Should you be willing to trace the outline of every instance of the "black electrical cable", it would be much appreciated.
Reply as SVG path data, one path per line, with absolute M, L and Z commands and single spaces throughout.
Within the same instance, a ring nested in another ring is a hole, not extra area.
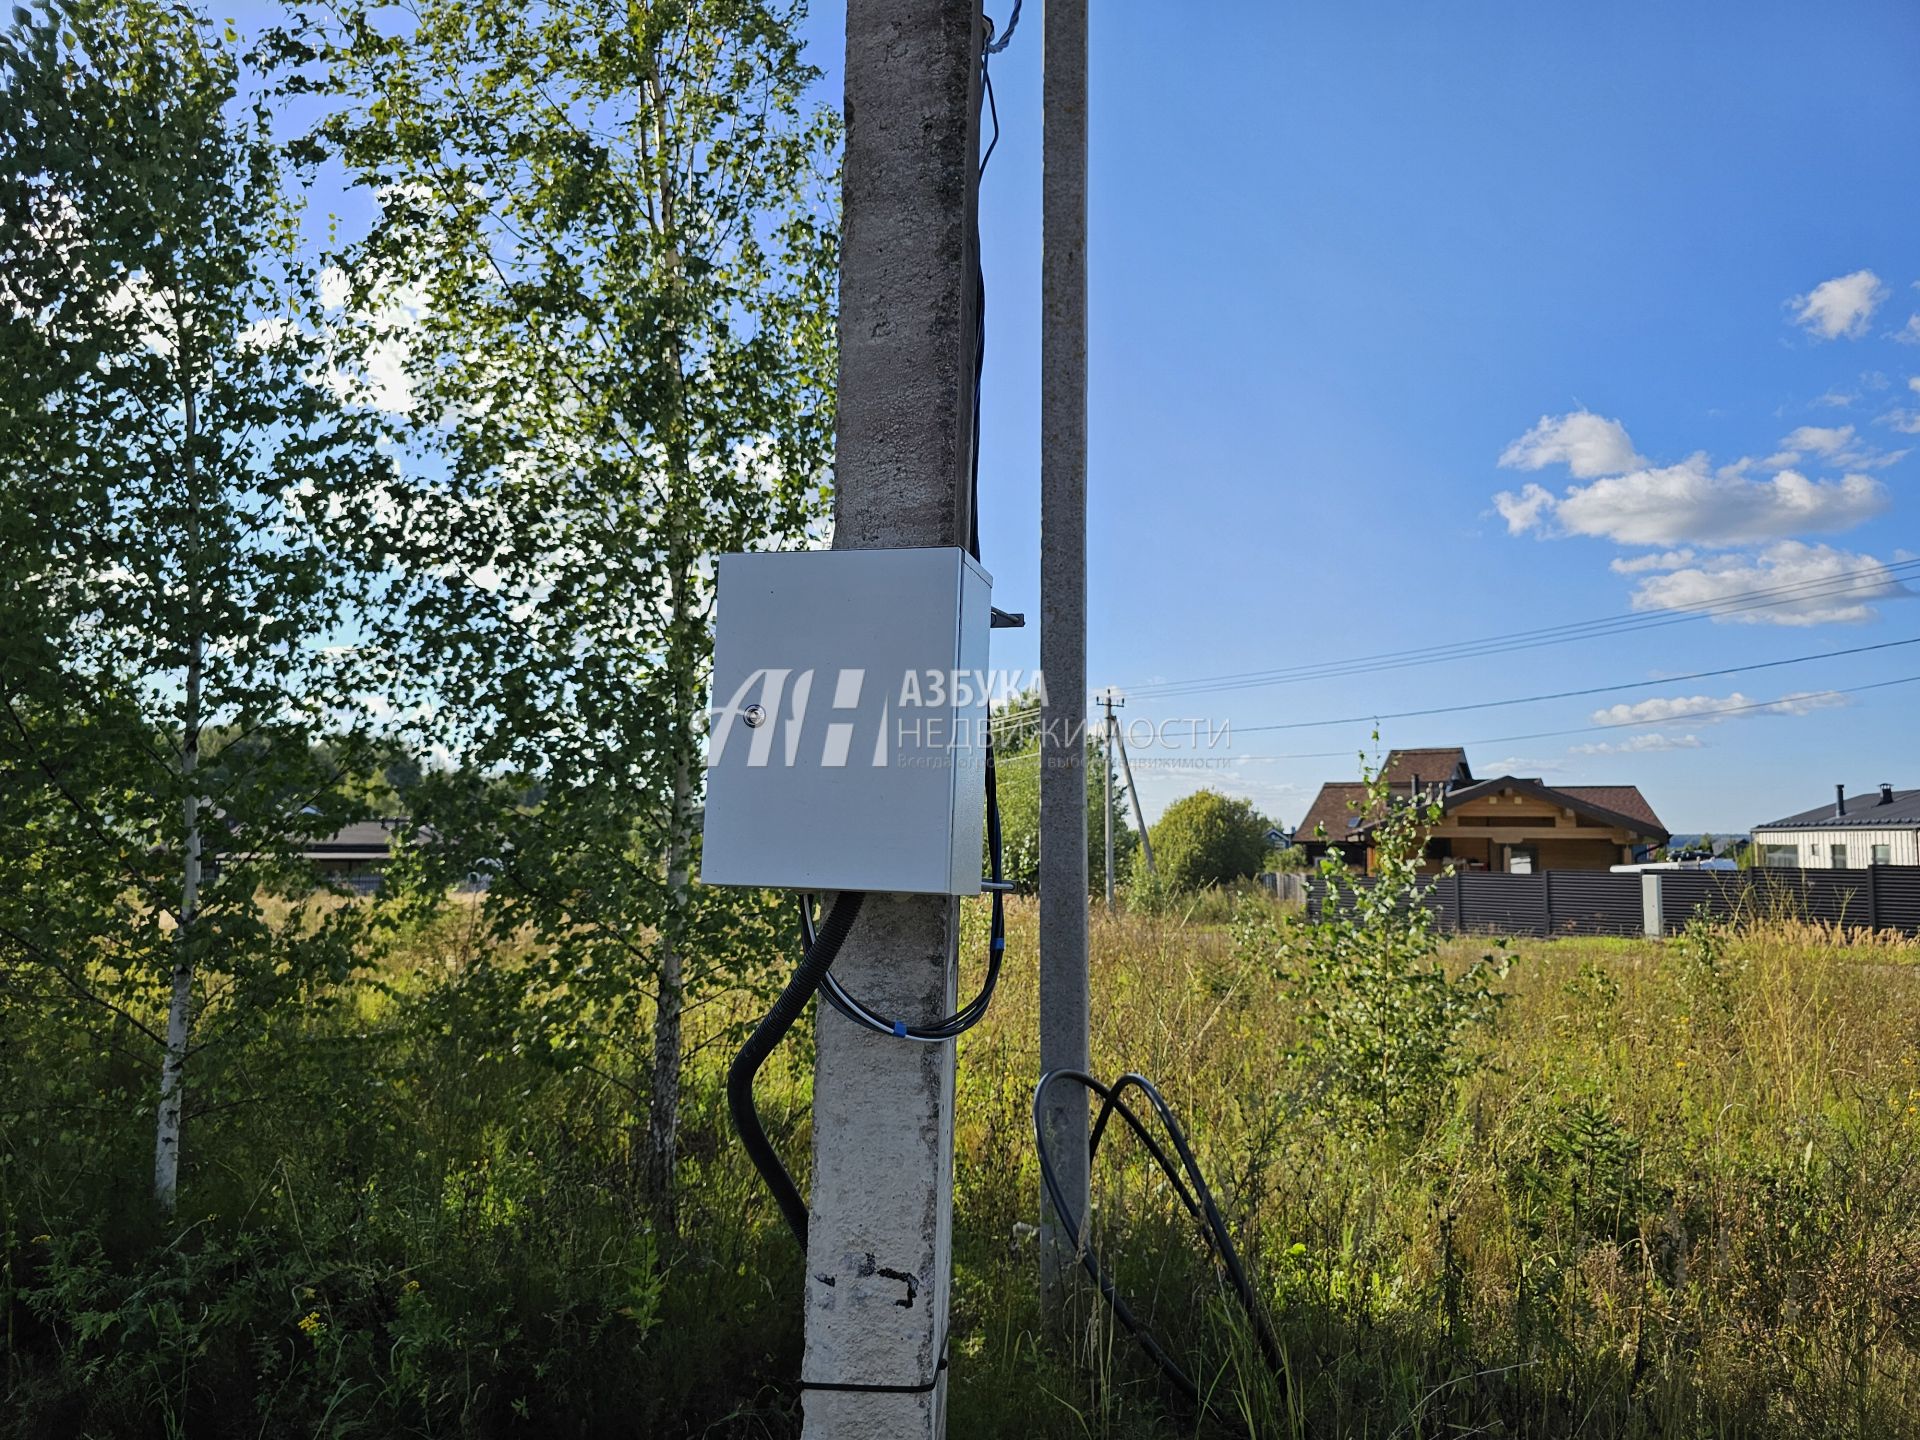
M 1083 1071 L 1061 1069 L 1043 1074 L 1035 1090 L 1033 1116 L 1036 1149 L 1043 1183 L 1053 1209 L 1082 1264 L 1119 1321 L 1158 1367 L 1188 1398 L 1201 1403 L 1200 1388 L 1133 1311 L 1089 1245 L 1083 1217 L 1076 1215 L 1068 1202 L 1048 1148 L 1044 1120 L 1045 1095 L 1052 1084 L 1073 1083 L 1102 1098 L 1101 1109 L 1089 1133 L 1088 1152 L 1091 1167 L 1110 1117 L 1119 1114 L 1171 1182 L 1187 1214 L 1202 1225 L 1215 1256 L 1248 1316 L 1263 1354 L 1276 1371 L 1284 1369 L 1284 1359 L 1237 1249 L 1182 1127 L 1158 1089 L 1144 1076 L 1130 1071 L 1110 1086 Z M 1128 1088 L 1138 1089 L 1147 1099 L 1174 1149 L 1171 1157 L 1123 1097 Z
M 1002 837 L 990 734 L 986 750 L 986 814 L 992 893 L 988 967 L 980 992 L 964 1008 L 941 1020 L 924 1026 L 882 1017 L 849 994 L 830 973 L 823 978 L 821 990 L 826 1001 L 845 1018 L 873 1032 L 926 1043 L 938 1043 L 956 1038 L 981 1020 L 989 1008 L 1000 977 L 1006 943 Z M 810 896 L 802 895 L 798 901 L 803 944 L 811 949 L 815 935 Z
M 821 982 L 822 997 L 843 1017 L 873 1032 L 926 1043 L 939 1043 L 955 1038 L 983 1019 L 997 987 L 1006 944 L 1005 930 L 1003 848 L 990 720 L 984 735 L 986 818 L 992 900 L 988 968 L 980 993 L 962 1009 L 938 1021 L 920 1025 L 882 1017 L 848 993 L 830 973 Z M 979 502 L 981 417 L 986 349 L 986 289 L 983 266 L 979 262 L 976 206 L 976 335 L 971 414 L 971 450 L 969 464 L 969 555 L 980 560 Z M 977 167 L 982 177 L 999 141 L 999 126 L 987 58 L 1004 47 L 1018 21 L 1019 7 L 1016 3 L 1006 36 L 998 46 L 992 44 L 992 25 L 989 19 L 981 59 L 981 97 L 993 130 Z M 798 901 L 803 945 L 812 947 L 814 931 L 810 897 L 803 894 Z
M 732 1062 L 727 1076 L 727 1095 L 732 1118 L 747 1153 L 767 1185 L 804 1252 L 807 1243 L 808 1209 L 791 1177 L 779 1159 L 760 1122 L 752 1091 L 757 1072 L 803 1011 L 840 950 L 862 906 L 864 895 L 858 892 L 839 893 L 825 921 L 784 990 Z
M 808 1000 L 819 991 L 840 1014 L 865 1028 L 898 1038 L 937 1043 L 953 1039 L 983 1019 L 996 990 L 1005 949 L 1003 849 L 990 725 L 984 735 L 986 814 L 992 890 L 988 971 L 980 993 L 961 1010 L 927 1026 L 880 1018 L 843 989 L 829 972 L 865 897 L 856 893 L 840 893 L 824 924 L 815 932 L 810 896 L 799 897 L 804 957 L 771 1011 L 756 1028 L 729 1068 L 727 1087 L 731 1116 L 750 1156 L 804 1250 L 809 1213 L 797 1187 L 766 1136 L 753 1101 L 753 1081 L 761 1065 L 802 1013 Z M 976 562 L 980 559 L 979 498 L 980 413 L 985 359 L 985 278 L 980 264 L 976 206 L 976 339 L 972 393 L 968 552 Z M 999 125 L 988 73 L 988 55 L 1004 46 L 1018 20 L 1018 0 L 1006 37 L 994 47 L 989 20 L 981 57 L 982 100 L 993 126 L 993 137 L 978 165 L 982 175 L 998 141 Z M 911 1390 L 923 1387 L 817 1385 L 811 1388 Z

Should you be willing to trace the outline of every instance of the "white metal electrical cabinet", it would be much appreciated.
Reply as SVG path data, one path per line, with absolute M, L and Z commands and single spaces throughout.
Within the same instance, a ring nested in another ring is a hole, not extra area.
M 739 554 L 720 557 L 701 876 L 706 883 L 809 890 L 973 895 L 981 890 L 991 577 L 961 548 Z

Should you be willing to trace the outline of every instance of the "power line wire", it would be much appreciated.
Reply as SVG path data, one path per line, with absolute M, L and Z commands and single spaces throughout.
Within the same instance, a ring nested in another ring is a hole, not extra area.
M 1395 712 L 1381 712 L 1330 719 L 1283 722 L 1249 726 L 1228 725 L 1236 732 L 1259 732 L 1291 730 L 1449 714 L 1674 685 L 1689 682 L 1862 654 L 1920 644 L 1920 637 L 1905 639 L 1654 679 L 1564 690 L 1536 695 Z
M 1622 729 L 1646 729 L 1655 724 L 1685 722 L 1727 715 L 1773 709 L 1785 704 L 1855 695 L 1920 682 L 1918 674 L 1859 686 L 1812 692 L 1762 701 L 1695 711 L 1687 715 L 1669 717 L 1668 721 L 1638 720 L 1601 723 L 1566 729 L 1487 737 L 1461 742 L 1462 746 L 1490 745 L 1545 738 L 1552 738 Z M 1266 762 L 1349 757 L 1355 752 L 1351 748 L 1326 752 L 1300 752 L 1270 755 L 1231 755 L 1223 758 Z
M 1261 687 L 1385 671 L 1500 654 L 1644 630 L 1846 594 L 1881 593 L 1886 587 L 1920 572 L 1920 558 L 1730 595 L 1703 606 L 1676 606 L 1463 641 L 1312 664 L 1141 685 L 1130 688 L 1128 693 L 1143 699 Z

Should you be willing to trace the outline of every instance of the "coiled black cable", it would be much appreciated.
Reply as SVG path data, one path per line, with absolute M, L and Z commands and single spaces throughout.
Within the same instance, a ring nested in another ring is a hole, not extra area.
M 805 1201 L 772 1146 L 759 1119 L 753 1093 L 754 1081 L 761 1066 L 799 1017 L 840 950 L 863 904 L 864 895 L 857 892 L 839 893 L 830 912 L 783 991 L 730 1065 L 727 1080 L 728 1102 L 734 1125 L 753 1163 L 767 1185 L 803 1250 L 807 1243 L 808 1211 Z
M 1083 1266 L 1118 1319 L 1162 1371 L 1188 1398 L 1200 1403 L 1201 1389 L 1125 1302 L 1110 1274 L 1091 1250 L 1083 1217 L 1076 1215 L 1068 1203 L 1049 1152 L 1044 1124 L 1045 1094 L 1053 1084 L 1073 1083 L 1102 1098 L 1101 1108 L 1089 1134 L 1089 1164 L 1095 1158 L 1108 1121 L 1116 1112 L 1128 1124 L 1172 1183 L 1188 1215 L 1201 1223 L 1215 1256 L 1251 1322 L 1261 1351 L 1277 1372 L 1285 1367 L 1282 1354 L 1230 1233 L 1183 1130 L 1167 1102 L 1148 1078 L 1130 1071 L 1110 1086 L 1082 1071 L 1060 1069 L 1043 1074 L 1035 1090 L 1033 1113 L 1036 1148 L 1043 1184 L 1054 1211 Z M 1176 1154 L 1171 1157 L 1122 1096 L 1131 1087 L 1144 1093 Z
M 924 1043 L 938 1043 L 954 1039 L 984 1019 L 999 981 L 1006 944 L 1002 840 L 991 739 L 989 734 L 986 751 L 986 815 L 991 884 L 989 955 L 986 975 L 981 988 L 973 1000 L 952 1015 L 924 1025 L 882 1017 L 851 995 L 830 972 L 822 981 L 821 995 L 841 1016 L 872 1032 Z M 803 945 L 810 948 L 815 936 L 811 896 L 799 896 L 799 913 Z

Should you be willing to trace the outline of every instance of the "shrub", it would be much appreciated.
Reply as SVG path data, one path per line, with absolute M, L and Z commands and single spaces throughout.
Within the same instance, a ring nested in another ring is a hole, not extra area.
M 1332 1114 L 1386 1132 L 1417 1132 L 1445 1105 L 1457 1081 L 1479 1066 L 1481 1056 L 1467 1044 L 1472 1033 L 1489 1025 L 1503 997 L 1494 984 L 1509 968 L 1504 953 L 1482 955 L 1452 977 L 1438 959 L 1439 943 L 1426 895 L 1432 885 L 1418 874 L 1426 827 L 1439 817 L 1437 810 L 1394 804 L 1382 779 L 1367 773 L 1367 813 L 1385 815 L 1374 831 L 1374 880 L 1360 885 L 1340 859 L 1329 857 L 1319 870 L 1327 889 L 1314 917 L 1279 923 L 1270 911 L 1248 911 L 1239 936 L 1242 955 L 1270 957 L 1274 972 L 1296 1007 L 1300 1029 L 1287 1057 L 1310 1076 L 1309 1089 Z
M 1265 836 L 1270 826 L 1249 801 L 1202 789 L 1171 804 L 1151 830 L 1155 862 L 1165 884 L 1176 890 L 1197 890 L 1210 885 L 1223 885 L 1252 876 L 1264 867 L 1269 852 Z

